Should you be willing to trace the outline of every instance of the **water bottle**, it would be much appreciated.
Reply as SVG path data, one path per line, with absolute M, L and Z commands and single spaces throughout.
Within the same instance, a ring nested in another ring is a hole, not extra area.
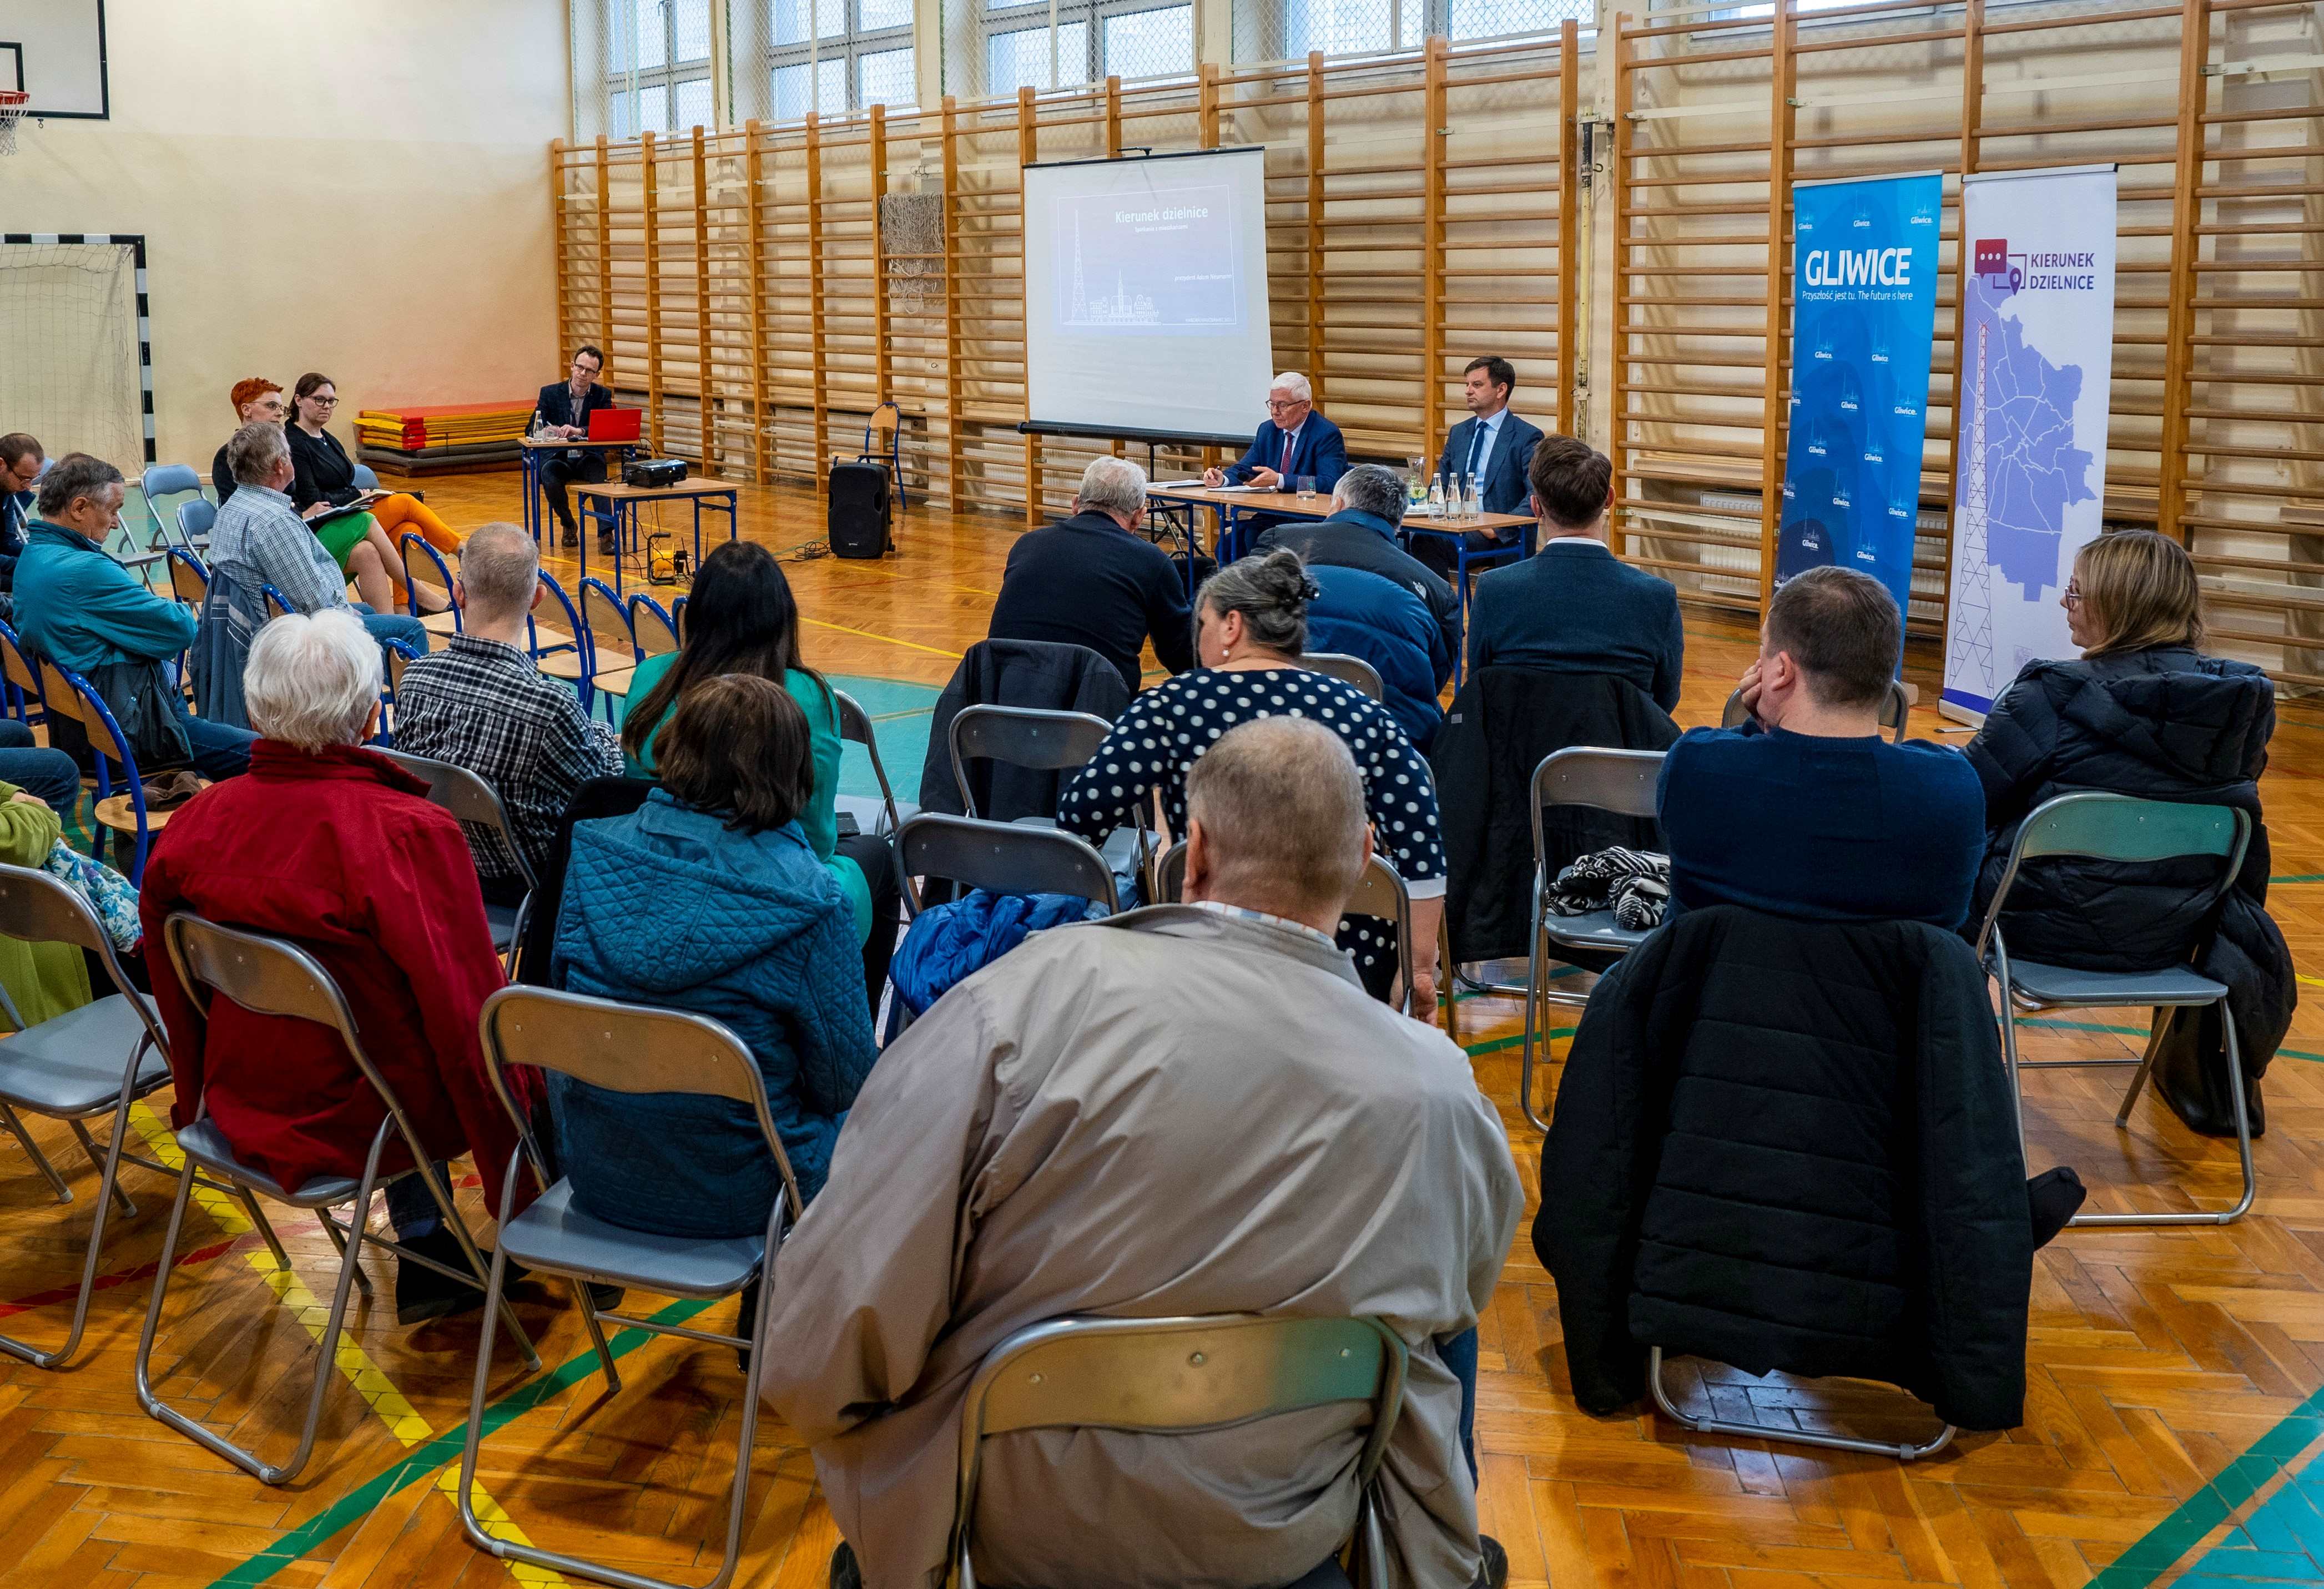
M 1483 512 L 1481 499 L 1481 481 L 1480 476 L 1471 476 L 1468 487 L 1465 517 L 1472 522 L 1480 519 Z
M 1426 516 L 1433 518 L 1442 517 L 1445 510 L 1445 498 L 1442 478 L 1433 476 L 1430 481 L 1426 503 Z

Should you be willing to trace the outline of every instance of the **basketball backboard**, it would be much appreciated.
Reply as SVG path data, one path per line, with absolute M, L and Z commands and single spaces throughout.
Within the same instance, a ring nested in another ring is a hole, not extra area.
M 24 114 L 33 117 L 105 118 L 110 114 L 103 0 L 0 0 L 0 89 L 22 88 L 32 96 Z

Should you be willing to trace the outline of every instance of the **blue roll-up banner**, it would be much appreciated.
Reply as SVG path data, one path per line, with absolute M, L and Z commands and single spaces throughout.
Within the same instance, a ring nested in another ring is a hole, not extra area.
M 1941 176 L 1925 173 L 1794 185 L 1793 375 L 1775 584 L 1810 568 L 1834 563 L 1879 577 L 1904 608 L 1910 596 L 1914 534 L 1918 518 L 1939 257 Z

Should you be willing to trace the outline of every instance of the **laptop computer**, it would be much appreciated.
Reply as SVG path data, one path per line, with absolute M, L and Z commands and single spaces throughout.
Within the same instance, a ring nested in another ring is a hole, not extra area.
M 588 439 L 593 441 L 633 442 L 640 439 L 642 411 L 635 409 L 607 408 L 592 411 L 588 415 Z

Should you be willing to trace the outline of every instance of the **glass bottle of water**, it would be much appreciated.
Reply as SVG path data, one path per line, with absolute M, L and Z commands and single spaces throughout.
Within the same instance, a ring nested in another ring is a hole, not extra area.
M 1431 476 L 1426 502 L 1426 516 L 1433 518 L 1442 517 L 1445 511 L 1445 495 L 1442 477 Z
M 1472 475 L 1470 478 L 1467 491 L 1465 517 L 1472 522 L 1480 519 L 1483 512 L 1481 499 L 1481 477 Z

